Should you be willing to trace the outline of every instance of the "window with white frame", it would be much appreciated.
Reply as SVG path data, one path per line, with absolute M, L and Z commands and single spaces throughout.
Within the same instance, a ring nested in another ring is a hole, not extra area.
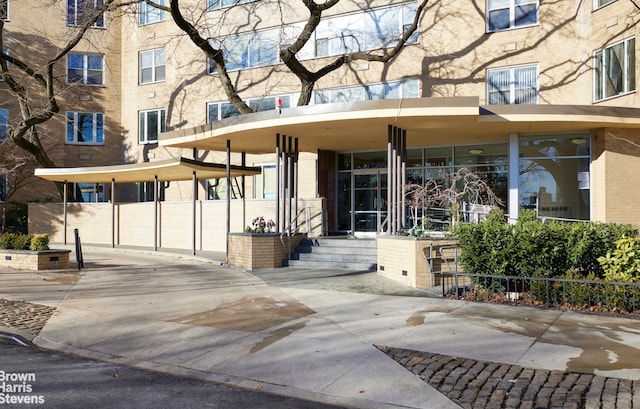
M 617 0 L 594 0 L 594 9 L 600 8 L 606 5 L 615 1 Z
M 76 26 L 81 25 L 93 18 L 96 8 L 104 6 L 104 0 L 67 0 L 67 24 L 71 26 Z M 100 14 L 92 27 L 104 28 L 104 15 Z
M 166 55 L 164 47 L 162 48 L 153 50 L 143 51 L 139 53 L 139 84 L 145 84 L 164 81 L 166 76 Z
M 8 136 L 8 110 L 6 109 L 0 108 L 0 142 L 2 142 L 6 140 Z
M 258 0 L 207 0 L 207 4 L 208 10 L 216 10 L 222 8 L 229 7 L 233 6 L 247 3 L 256 1 Z
M 160 22 L 165 20 L 165 14 L 164 10 L 157 8 L 145 1 L 144 1 L 139 4 L 139 25 L 146 25 L 155 23 Z M 155 3 L 164 6 L 165 4 L 165 0 L 154 0 Z
M 156 184 L 156 182 L 137 182 L 138 190 L 138 202 L 150 202 L 155 201 L 155 191 L 154 187 Z M 165 191 L 168 186 L 169 182 L 157 181 L 158 193 L 158 201 L 165 201 Z
M 276 164 L 261 164 L 259 165 L 255 165 L 261 168 L 261 173 L 254 176 L 254 198 L 259 199 L 274 199 L 277 193 L 276 178 Z
M 314 103 L 317 104 L 371 100 L 409 98 L 415 98 L 419 97 L 419 82 L 417 79 L 407 80 L 394 82 L 360 85 L 358 86 L 319 90 L 314 91 Z
M 159 134 L 165 131 L 165 109 L 155 109 L 151 110 L 139 111 L 139 143 L 144 144 L 157 143 Z
M 97 112 L 77 112 L 67 111 L 66 144 L 81 144 L 104 145 L 104 114 Z
M 635 91 L 636 87 L 635 74 L 635 38 L 630 38 L 594 52 L 594 65 L 595 69 L 594 82 L 594 99 L 597 101 L 612 97 L 630 92 Z
M 298 58 L 305 59 L 338 55 L 358 51 L 364 51 L 394 46 L 414 20 L 417 10 L 416 1 L 404 4 L 375 9 L 370 11 L 326 18 L 321 21 L 310 40 L 298 54 Z M 222 48 L 228 70 L 237 70 L 276 64 L 280 62 L 279 51 L 294 41 L 304 28 L 304 24 L 298 23 L 280 28 L 242 34 L 211 40 L 216 48 Z M 216 72 L 214 63 L 208 60 L 207 65 L 209 74 Z M 416 32 L 408 41 L 413 44 L 419 39 Z
M 291 105 L 291 95 L 285 95 L 281 96 L 269 96 L 261 98 L 245 99 L 246 104 L 256 112 L 275 110 L 278 106 L 281 108 L 289 108 Z M 230 117 L 240 115 L 236 108 L 229 102 L 215 102 L 207 104 L 207 116 L 208 122 L 213 122 Z
M 538 69 L 537 65 L 529 65 L 525 66 L 509 67 L 487 70 L 487 100 L 489 105 L 520 104 L 536 104 L 538 97 Z
M 92 183 L 74 183 L 74 189 L 76 201 L 81 202 L 89 203 L 100 202 L 104 202 L 104 184 L 100 183 L 96 184 Z
M 5 55 L 9 55 L 9 50 L 6 48 L 5 48 L 2 50 Z M 0 82 L 3 82 L 4 80 L 2 76 L 0 74 Z M 7 66 L 8 68 L 9 64 L 7 61 Z
M 0 19 L 4 20 L 8 20 L 9 13 L 8 12 L 8 5 L 9 1 L 7 0 L 0 0 Z
M 104 56 L 99 54 L 70 53 L 67 57 L 67 83 L 76 83 L 88 85 L 104 85 Z
M 538 18 L 539 0 L 487 0 L 487 30 L 491 32 L 534 25 L 538 24 Z
M 4 203 L 7 197 L 8 189 L 8 175 L 5 169 L 0 168 L 0 203 Z

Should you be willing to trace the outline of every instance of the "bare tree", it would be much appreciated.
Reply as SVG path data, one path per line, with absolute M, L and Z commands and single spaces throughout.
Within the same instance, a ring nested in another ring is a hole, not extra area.
M 461 167 L 456 172 L 444 174 L 443 179 L 437 181 L 432 179 L 423 185 L 415 184 L 409 184 L 404 187 L 406 203 L 411 209 L 414 222 L 417 226 L 419 208 L 442 208 L 451 210 L 452 218 L 451 222 L 453 226 L 459 223 L 464 203 L 494 207 L 500 206 L 504 203 L 493 191 L 487 182 L 477 173 L 466 167 Z
M 308 105 L 311 99 L 313 89 L 316 83 L 322 78 L 344 66 L 356 61 L 378 62 L 383 64 L 388 63 L 400 53 L 416 31 L 420 20 L 424 13 L 429 0 L 421 0 L 417 7 L 414 19 L 410 25 L 406 27 L 401 36 L 387 41 L 388 47 L 370 51 L 350 51 L 338 56 L 316 69 L 312 69 L 305 65 L 298 54 L 309 41 L 326 13 L 331 9 L 337 6 L 341 0 L 328 0 L 324 2 L 317 2 L 313 0 L 299 0 L 308 12 L 308 18 L 302 29 L 293 41 L 282 46 L 279 54 L 281 60 L 290 72 L 296 76 L 300 82 L 300 94 L 297 105 Z M 223 45 L 215 46 L 213 41 L 201 33 L 207 28 L 199 26 L 199 21 L 188 21 L 178 0 L 171 0 L 168 8 L 152 2 L 147 2 L 155 6 L 169 11 L 176 24 L 191 40 L 200 49 L 214 62 L 223 88 L 229 100 L 240 113 L 250 113 L 254 110 L 246 104 L 239 95 L 237 87 L 228 72 Z
M 52 49 L 53 51 L 40 66 L 29 50 L 5 52 L 5 22 L 0 18 L 0 76 L 9 90 L 7 94 L 11 100 L 5 102 L 17 107 L 16 113 L 12 112 L 7 129 L 8 142 L 16 146 L 33 157 L 37 165 L 44 167 L 57 167 L 43 141 L 43 136 L 38 127 L 52 119 L 60 110 L 59 101 L 69 89 L 69 85 L 58 80 L 56 76 L 58 64 L 64 64 L 64 59 L 86 36 L 90 29 L 99 21 L 104 18 L 104 14 L 139 2 L 140 1 L 105 0 L 101 2 L 83 2 L 84 7 L 77 19 L 77 26 L 72 27 L 66 42 Z M 50 1 L 49 7 L 57 3 L 66 5 L 67 1 Z M 56 184 L 61 197 L 63 192 L 61 184 Z

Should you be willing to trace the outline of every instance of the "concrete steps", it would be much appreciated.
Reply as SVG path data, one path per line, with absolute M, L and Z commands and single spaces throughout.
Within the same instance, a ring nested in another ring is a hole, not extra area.
M 377 267 L 377 252 L 375 239 L 365 239 L 346 237 L 321 237 L 323 238 L 306 239 L 302 240 L 292 253 L 288 265 L 292 267 L 299 267 L 337 269 L 343 269 L 363 271 L 375 271 Z

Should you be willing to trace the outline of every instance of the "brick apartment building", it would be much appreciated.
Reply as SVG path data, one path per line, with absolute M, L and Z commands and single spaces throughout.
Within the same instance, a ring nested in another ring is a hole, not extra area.
M 388 130 L 394 126 L 406 132 L 406 181 L 423 183 L 465 166 L 482 175 L 504 202 L 505 211 L 514 218 L 522 208 L 535 208 L 542 216 L 640 224 L 640 191 L 628 185 L 640 169 L 640 100 L 636 92 L 636 39 L 640 10 L 629 0 L 542 3 L 538 0 L 482 0 L 466 3 L 430 1 L 416 31 L 403 51 L 389 64 L 355 61 L 317 81 L 309 107 L 296 107 L 301 84 L 279 60 L 279 50 L 289 45 L 308 17 L 304 6 L 296 2 L 258 1 L 192 0 L 182 2 L 185 13 L 202 28 L 203 35 L 226 50 L 227 67 L 242 97 L 259 112 L 237 117 L 220 85 L 215 67 L 177 28 L 169 14 L 143 3 L 124 13 L 109 13 L 73 51 L 59 77 L 77 83 L 65 91 L 61 113 L 46 126 L 60 166 L 75 168 L 149 162 L 182 157 L 224 164 L 229 143 L 231 162 L 262 168 L 261 174 L 244 178 L 243 219 L 232 221 L 232 228 L 239 232 L 256 215 L 271 217 L 278 196 L 276 142 L 282 136 L 293 136 L 299 144 L 297 196 L 303 205 L 322 210 L 322 232 L 365 234 L 379 232 L 388 212 L 389 177 Z M 417 1 L 343 1 L 326 15 L 299 57 L 312 70 L 345 53 L 391 47 L 411 23 L 418 7 Z M 35 57 L 45 58 L 74 23 L 73 14 L 83 1 L 58 2 L 52 7 L 33 7 L 32 2 L 5 0 L 5 47 L 10 54 L 14 43 L 26 42 L 36 34 L 45 40 L 33 43 Z M 202 208 L 227 197 L 225 179 L 198 180 L 196 190 L 190 182 L 160 181 L 159 197 L 166 209 L 195 197 Z M 118 203 L 153 201 L 154 182 L 116 184 Z M 110 201 L 110 183 L 80 183 L 84 201 Z M 198 248 L 220 249 L 224 241 L 201 227 Z M 55 196 L 50 182 L 40 181 L 42 188 L 20 197 L 26 200 Z M 136 234 L 123 224 L 118 226 L 117 243 L 124 244 Z M 208 219 L 202 212 L 198 219 L 217 233 L 222 228 L 215 216 Z M 93 125 L 87 136 L 72 126 L 81 119 Z M 13 107 L 0 100 L 0 122 L 10 116 Z M 34 18 L 49 22 L 40 32 L 31 27 Z M 32 220 L 34 229 L 47 230 L 41 221 Z M 240 199 L 235 189 L 230 189 L 235 207 Z M 167 232 L 159 240 L 171 241 L 175 234 Z M 32 219 L 45 210 L 33 207 Z

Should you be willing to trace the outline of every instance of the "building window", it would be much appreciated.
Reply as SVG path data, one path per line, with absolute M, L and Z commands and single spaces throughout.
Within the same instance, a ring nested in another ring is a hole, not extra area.
M 246 102 L 255 112 L 274 110 L 279 106 L 281 108 L 289 108 L 291 103 L 291 96 L 285 95 L 286 96 L 281 96 L 247 99 Z M 208 122 L 213 122 L 230 117 L 240 115 L 234 106 L 229 102 L 207 103 L 207 114 Z
M 411 80 L 374 84 L 368 84 L 360 86 L 347 87 L 324 90 L 318 90 L 314 92 L 314 103 L 317 104 L 372 100 L 410 98 L 415 98 L 419 97 L 419 83 L 417 79 Z
M 534 25 L 538 23 L 538 14 L 539 0 L 488 0 L 487 5 L 487 27 L 490 32 L 523 27 Z
M 414 1 L 404 5 L 381 8 L 362 13 L 345 15 L 322 20 L 315 31 L 315 50 L 314 54 L 316 57 L 327 56 L 391 47 L 395 46 L 407 28 L 411 25 L 417 11 L 417 5 Z M 410 43 L 418 41 L 415 33 L 409 40 Z
M 7 197 L 8 185 L 8 175 L 5 169 L 0 169 L 0 203 L 4 203 Z
M 3 48 L 3 50 L 2 50 L 5 55 L 8 55 L 9 54 L 9 50 L 7 48 Z M 2 75 L 0 75 L 0 82 L 3 82 L 4 80 Z M 7 68 L 9 67 L 9 63 L 7 62 L 6 61 Z
M 606 5 L 615 1 L 617 0 L 594 0 L 594 9 L 597 9 L 602 7 Z
M 565 134 L 561 135 L 547 135 L 521 136 L 519 142 L 519 208 L 535 209 L 540 216 L 586 220 L 590 219 L 590 174 L 591 150 L 589 134 Z
M 413 2 L 402 5 L 380 8 L 362 13 L 356 13 L 323 19 L 309 41 L 298 54 L 298 58 L 305 59 L 331 56 L 360 51 L 364 51 L 394 46 L 412 22 L 417 12 L 417 4 Z M 215 48 L 222 48 L 225 58 L 227 70 L 237 70 L 278 64 L 280 60 L 279 53 L 281 49 L 292 43 L 303 30 L 304 24 L 296 23 L 281 28 L 241 34 L 210 40 Z M 208 73 L 215 73 L 215 64 L 208 60 Z M 416 43 L 419 37 L 415 34 L 409 39 L 410 43 Z
M 104 85 L 104 55 L 90 54 L 70 53 L 67 58 L 67 79 L 68 83 L 78 83 L 88 85 Z
M 77 202 L 93 203 L 94 202 L 104 202 L 104 184 L 82 183 L 74 183 L 75 198 Z
M 6 140 L 8 136 L 8 111 L 9 110 L 0 108 L 0 142 L 2 142 Z
M 526 66 L 512 67 L 489 70 L 487 73 L 487 96 L 488 104 L 492 105 L 515 104 L 536 104 L 538 93 L 538 81 L 537 66 Z
M 157 143 L 159 134 L 165 131 L 165 109 L 155 109 L 153 110 L 139 111 L 139 143 L 144 144 Z
M 243 4 L 255 1 L 257 0 L 207 0 L 208 10 L 216 10 L 222 8 Z
M 96 9 L 104 5 L 104 0 L 67 0 L 67 24 L 71 26 L 76 26 L 84 24 L 87 21 L 93 18 Z M 104 15 L 101 13 L 92 26 L 93 27 L 104 28 Z
M 0 19 L 4 20 L 8 20 L 8 0 L 0 0 Z
M 279 30 L 266 30 L 256 32 L 233 35 L 225 38 L 222 43 L 217 45 L 222 47 L 225 58 L 226 66 L 226 70 L 236 70 L 259 67 L 277 64 L 279 61 Z M 216 72 L 215 62 L 207 58 L 208 73 L 211 74 Z
M 258 165 L 263 171 L 259 174 L 254 176 L 254 198 L 259 199 L 275 199 L 277 194 L 276 177 L 276 164 L 266 164 L 264 165 Z
M 634 91 L 636 87 L 635 80 L 635 38 L 630 38 L 595 52 L 594 57 L 595 77 L 594 75 L 595 87 L 595 100 L 597 101 Z
M 66 143 L 69 144 L 83 144 L 104 145 L 104 113 L 86 112 L 67 112 L 67 120 Z
M 155 23 L 160 22 L 165 20 L 165 14 L 164 10 L 157 8 L 150 4 L 144 1 L 139 4 L 140 10 L 140 25 L 146 25 Z M 164 6 L 166 2 L 163 0 L 154 0 L 155 3 Z
M 139 71 L 139 80 L 140 84 L 145 84 L 163 81 L 165 80 L 166 72 L 166 59 L 165 48 L 158 49 L 140 52 L 139 57 L 140 70 Z
M 155 195 L 154 186 L 156 182 L 137 182 L 138 188 L 138 202 L 155 202 Z M 165 190 L 169 183 L 167 182 L 158 181 L 158 201 L 165 201 Z

